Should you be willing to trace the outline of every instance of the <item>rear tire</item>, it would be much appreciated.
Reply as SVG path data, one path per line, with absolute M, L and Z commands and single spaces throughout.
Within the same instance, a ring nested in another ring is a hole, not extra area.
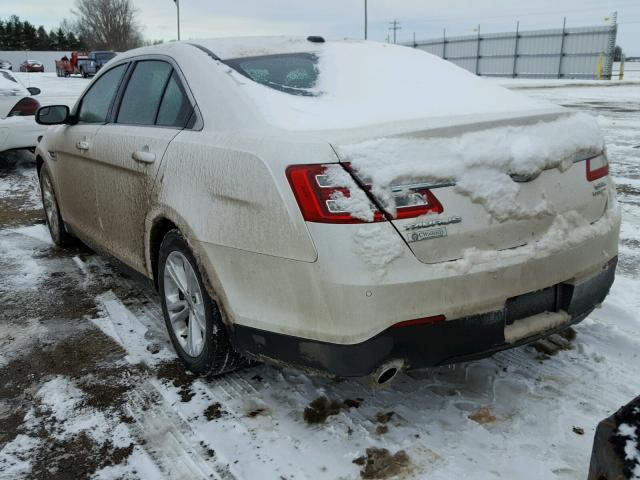
M 232 371 L 248 363 L 232 346 L 218 306 L 206 291 L 199 268 L 189 247 L 180 232 L 174 229 L 166 234 L 160 247 L 158 263 L 158 285 L 164 319 L 173 345 L 178 355 L 189 370 L 196 374 L 217 376 Z
M 52 239 L 57 246 L 66 247 L 73 244 L 73 239 L 66 229 L 62 218 L 60 212 L 59 206 L 49 171 L 46 165 L 43 165 L 39 177 L 41 194 L 46 218 L 46 222 Z

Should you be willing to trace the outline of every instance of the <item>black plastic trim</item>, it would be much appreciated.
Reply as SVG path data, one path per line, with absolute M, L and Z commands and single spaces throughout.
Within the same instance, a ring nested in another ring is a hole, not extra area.
M 603 302 L 614 280 L 617 256 L 605 265 L 600 273 L 580 283 L 565 282 L 534 292 L 530 292 L 507 300 L 504 309 L 437 323 L 396 328 L 392 327 L 361 343 L 349 345 L 335 344 L 285 335 L 236 324 L 231 333 L 232 340 L 236 348 L 250 357 L 322 371 L 344 377 L 356 377 L 369 375 L 386 361 L 399 359 L 404 361 L 408 369 L 415 369 L 457 363 L 490 356 L 497 352 L 529 343 L 550 335 L 581 321 L 598 305 Z M 504 332 L 505 326 L 544 311 L 563 311 L 571 315 L 568 322 L 556 328 L 510 343 L 505 343 Z

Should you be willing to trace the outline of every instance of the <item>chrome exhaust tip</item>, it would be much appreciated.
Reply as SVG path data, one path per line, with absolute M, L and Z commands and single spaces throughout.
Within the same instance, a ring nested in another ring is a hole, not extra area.
M 372 377 L 374 384 L 381 386 L 389 384 L 397 375 L 401 371 L 404 369 L 404 360 L 393 360 L 384 363 L 373 373 Z

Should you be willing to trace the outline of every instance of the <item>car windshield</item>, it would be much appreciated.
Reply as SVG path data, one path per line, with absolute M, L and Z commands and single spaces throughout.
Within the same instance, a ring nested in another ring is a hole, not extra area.
M 243 75 L 256 82 L 274 89 L 294 95 L 314 96 L 318 94 L 314 89 L 318 76 L 318 57 L 310 53 L 293 53 L 291 54 L 284 54 L 250 57 L 227 60 L 224 62 Z
M 99 53 L 95 54 L 95 59 L 98 60 L 103 61 L 107 61 L 115 57 L 117 55 L 116 54 L 111 52 L 107 52 L 105 53 Z

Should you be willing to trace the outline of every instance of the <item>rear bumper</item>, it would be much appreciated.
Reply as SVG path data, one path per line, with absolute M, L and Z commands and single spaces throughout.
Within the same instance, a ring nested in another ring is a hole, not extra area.
M 232 336 L 237 349 L 259 358 L 276 359 L 285 363 L 325 371 L 342 377 L 353 377 L 369 375 L 385 362 L 391 360 L 402 360 L 409 369 L 414 369 L 456 363 L 489 356 L 499 351 L 529 343 L 562 330 L 581 321 L 598 305 L 605 299 L 614 280 L 617 256 L 603 267 L 601 271 L 577 283 L 561 283 L 536 292 L 531 292 L 509 299 L 502 309 L 427 325 L 419 325 L 397 328 L 392 327 L 363 342 L 349 345 L 323 342 L 276 333 L 236 324 Z M 521 336 L 514 338 L 509 332 L 533 318 L 546 316 L 561 320 L 546 324 L 548 329 L 520 328 Z

